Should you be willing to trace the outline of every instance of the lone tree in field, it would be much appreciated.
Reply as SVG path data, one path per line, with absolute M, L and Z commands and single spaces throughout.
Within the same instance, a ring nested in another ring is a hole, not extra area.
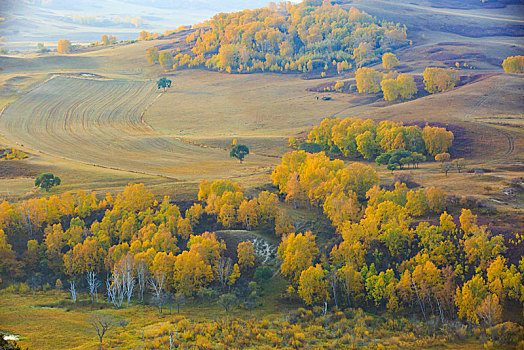
M 230 156 L 233 158 L 237 158 L 240 162 L 241 164 L 244 159 L 245 156 L 249 154 L 249 149 L 246 145 L 236 144 L 238 145 L 234 145 L 230 152 Z
M 101 314 L 94 314 L 89 320 L 89 322 L 93 329 L 96 331 L 99 338 L 100 344 L 101 342 L 102 344 L 104 335 L 111 329 L 114 323 L 112 319 L 108 317 L 100 315 Z
M 59 177 L 54 175 L 50 173 L 44 173 L 40 175 L 35 179 L 35 185 L 36 187 L 40 187 L 46 191 L 47 193 L 51 187 L 55 186 L 60 185 L 61 181 Z
M 168 87 L 169 89 L 171 86 L 171 80 L 168 79 L 164 77 L 160 79 L 157 82 L 158 89 L 163 88 L 164 93 Z

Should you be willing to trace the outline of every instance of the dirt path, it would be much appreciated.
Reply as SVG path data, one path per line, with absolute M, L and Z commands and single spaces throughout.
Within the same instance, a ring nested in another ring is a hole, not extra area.
M 487 101 L 494 96 L 496 92 L 500 89 L 500 84 L 494 84 L 491 89 L 489 93 L 482 97 L 469 112 L 464 115 L 464 121 L 481 125 L 497 132 L 498 133 L 503 135 L 507 140 L 508 146 L 505 152 L 501 155 L 490 161 L 485 163 L 492 163 L 503 160 L 514 152 L 515 146 L 513 136 L 508 132 L 487 124 L 470 119 L 482 106 Z

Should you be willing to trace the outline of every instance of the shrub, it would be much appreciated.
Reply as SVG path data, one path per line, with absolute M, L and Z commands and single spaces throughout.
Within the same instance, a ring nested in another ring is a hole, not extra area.
M 502 344 L 509 345 L 516 345 L 520 340 L 524 339 L 524 327 L 512 322 L 505 322 L 497 325 L 487 330 L 491 333 L 493 338 L 498 341 Z
M 318 153 L 322 151 L 322 148 L 320 144 L 312 142 L 304 142 L 306 143 L 302 143 L 299 147 L 299 150 L 302 150 L 308 153 Z
M 271 268 L 267 266 L 259 266 L 255 271 L 254 275 L 254 279 L 261 283 L 268 281 L 272 276 L 273 272 Z

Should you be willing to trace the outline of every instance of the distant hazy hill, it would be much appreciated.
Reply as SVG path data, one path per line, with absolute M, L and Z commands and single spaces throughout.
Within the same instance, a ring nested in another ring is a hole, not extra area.
M 106 33 L 116 35 L 118 39 L 124 39 L 137 38 L 140 30 L 163 32 L 167 29 L 173 29 L 180 25 L 197 23 L 207 19 L 220 12 L 230 12 L 250 8 L 266 7 L 270 0 L 114 0 L 0 0 L 0 7 L 1 17 L 5 17 L 6 21 L 0 22 L 0 36 L 6 37 L 8 48 L 25 48 L 36 47 L 36 42 L 45 42 L 51 45 L 60 39 L 67 38 L 74 42 L 92 42 L 100 39 L 101 35 Z

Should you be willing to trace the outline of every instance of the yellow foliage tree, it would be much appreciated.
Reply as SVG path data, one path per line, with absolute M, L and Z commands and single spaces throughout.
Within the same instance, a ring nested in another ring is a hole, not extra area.
M 278 249 L 278 257 L 282 260 L 281 269 L 282 274 L 290 279 L 292 284 L 298 285 L 300 277 L 302 272 L 311 266 L 319 251 L 315 241 L 315 236 L 309 231 L 303 234 L 299 233 L 300 234 L 291 233 L 284 237 Z
M 434 156 L 438 154 L 446 152 L 452 144 L 454 139 L 454 136 L 452 132 L 440 127 L 431 127 L 426 125 L 422 131 L 422 137 L 424 141 L 428 153 Z
M 512 56 L 505 59 L 502 64 L 503 68 L 506 73 L 514 73 L 519 74 L 524 73 L 524 56 L 520 55 L 516 56 Z
M 393 101 L 397 99 L 399 95 L 399 90 L 398 86 L 397 81 L 396 79 L 383 79 L 380 84 L 384 97 L 385 101 Z
M 71 43 L 69 40 L 63 39 L 58 41 L 57 50 L 60 53 L 64 53 L 66 54 L 71 52 Z
M 453 88 L 460 80 L 459 72 L 455 69 L 449 68 L 447 69 L 435 67 L 427 67 L 423 74 L 424 81 L 426 89 L 429 93 L 443 92 Z
M 329 300 L 329 295 L 328 282 L 326 278 L 326 273 L 320 264 L 316 264 L 316 266 L 311 266 L 306 270 L 302 271 L 299 282 L 298 293 L 307 305 L 318 304 Z
M 238 262 L 239 266 L 243 269 L 248 269 L 253 267 L 254 266 L 255 258 L 255 252 L 253 243 L 249 241 L 245 241 L 238 244 L 237 250 Z
M 400 62 L 399 61 L 397 57 L 392 53 L 385 53 L 382 57 L 382 65 L 384 69 L 392 69 L 398 66 Z
M 213 280 L 213 273 L 212 268 L 198 252 L 193 250 L 188 251 L 184 251 L 176 257 L 173 270 L 174 280 L 174 285 L 176 290 L 181 292 L 188 296 L 197 291 L 202 287 Z
M 371 68 L 363 67 L 357 70 L 355 74 L 356 84 L 357 82 L 357 88 L 359 93 L 378 93 L 380 90 L 380 86 L 383 75 L 381 72 L 378 72 Z

